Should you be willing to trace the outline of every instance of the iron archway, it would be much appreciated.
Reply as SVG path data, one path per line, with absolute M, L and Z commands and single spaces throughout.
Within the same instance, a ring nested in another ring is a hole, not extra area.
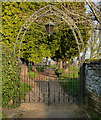
M 22 45 L 23 40 L 26 33 L 28 29 L 31 25 L 33 23 L 40 18 L 45 16 L 45 15 L 49 16 L 48 15 L 50 16 L 50 14 L 53 15 L 57 16 L 58 18 L 66 23 L 72 31 L 75 38 L 76 42 L 78 46 L 79 58 L 79 63 L 82 64 L 82 63 L 85 59 L 83 57 L 83 60 L 81 60 L 80 53 L 81 50 L 80 49 L 81 46 L 83 52 L 85 50 L 84 48 L 84 44 L 82 36 L 79 29 L 72 18 L 67 14 L 69 13 L 66 13 L 60 9 L 52 5 L 48 5 L 40 9 L 31 15 L 21 27 L 17 36 L 14 48 L 14 54 L 17 53 L 18 53 L 18 60 L 20 57 L 20 52 Z M 17 47 L 17 43 L 18 45 L 18 50 Z M 68 10 L 67 12 L 69 12 Z M 77 36 L 78 34 L 78 38 Z

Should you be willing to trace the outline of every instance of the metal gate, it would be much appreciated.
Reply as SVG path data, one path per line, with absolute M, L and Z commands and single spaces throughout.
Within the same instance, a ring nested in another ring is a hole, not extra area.
M 79 70 L 77 66 L 73 65 L 68 66 L 68 70 L 64 72 L 63 70 L 59 69 L 58 70 L 56 65 L 46 65 L 45 63 L 41 63 L 39 64 L 35 64 L 33 65 L 29 64 L 28 66 L 24 65 L 23 66 L 23 70 L 22 72 L 24 73 L 22 79 L 21 77 L 21 82 L 25 84 L 23 90 L 23 94 L 21 98 L 20 99 L 21 102 L 43 102 L 48 104 L 59 103 L 77 103 L 80 97 L 80 80 L 78 74 L 78 70 Z

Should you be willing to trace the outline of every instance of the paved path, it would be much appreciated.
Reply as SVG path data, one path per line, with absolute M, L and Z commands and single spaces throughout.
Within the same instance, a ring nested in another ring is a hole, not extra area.
M 32 91 L 31 91 L 28 93 L 26 95 L 24 100 L 21 101 L 24 102 L 38 102 L 53 103 L 72 103 L 76 102 L 76 101 L 75 97 L 73 97 L 69 94 L 68 96 L 68 93 L 64 92 L 64 91 L 60 84 L 59 83 L 58 78 L 55 74 L 55 70 L 51 68 L 46 68 L 44 73 L 39 73 L 39 74 L 36 79 L 30 80 L 30 82 L 28 82 L 28 84 L 30 83 L 32 86 Z
M 13 109 L 3 109 L 3 111 L 7 114 L 8 118 L 87 118 L 83 110 L 78 106 L 74 104 L 53 104 L 49 106 L 45 105 L 47 104 L 41 103 L 22 103 L 20 107 Z

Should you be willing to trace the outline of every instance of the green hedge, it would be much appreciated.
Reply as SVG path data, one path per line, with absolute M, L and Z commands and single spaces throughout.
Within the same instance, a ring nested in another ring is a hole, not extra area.
M 18 105 L 19 90 L 20 92 L 20 97 L 23 97 L 24 92 L 27 92 L 31 89 L 28 89 L 32 87 L 25 83 L 20 83 L 19 78 L 19 73 L 18 62 L 16 58 L 12 52 L 10 51 L 8 47 L 3 47 L 2 52 L 2 107 L 17 107 L 19 104 Z M 12 99 L 13 103 L 12 106 L 9 105 L 9 104 Z M 25 87 L 25 91 L 24 90 Z
M 14 54 L 8 49 L 10 48 L 4 47 L 3 46 L 2 53 L 2 106 L 4 107 L 8 107 L 8 104 L 10 100 L 12 100 L 16 102 L 18 99 L 18 88 L 19 80 L 18 67 L 18 63 L 15 57 L 14 58 Z

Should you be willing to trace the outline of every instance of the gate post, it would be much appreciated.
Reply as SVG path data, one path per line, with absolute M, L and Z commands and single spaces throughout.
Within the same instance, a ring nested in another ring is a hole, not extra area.
M 85 99 L 84 101 L 85 97 L 84 99 L 85 93 L 85 66 L 86 64 L 84 62 L 83 64 L 80 68 L 79 75 L 79 83 L 80 81 L 79 86 L 79 90 L 78 101 L 80 105 L 86 104 L 85 103 Z

